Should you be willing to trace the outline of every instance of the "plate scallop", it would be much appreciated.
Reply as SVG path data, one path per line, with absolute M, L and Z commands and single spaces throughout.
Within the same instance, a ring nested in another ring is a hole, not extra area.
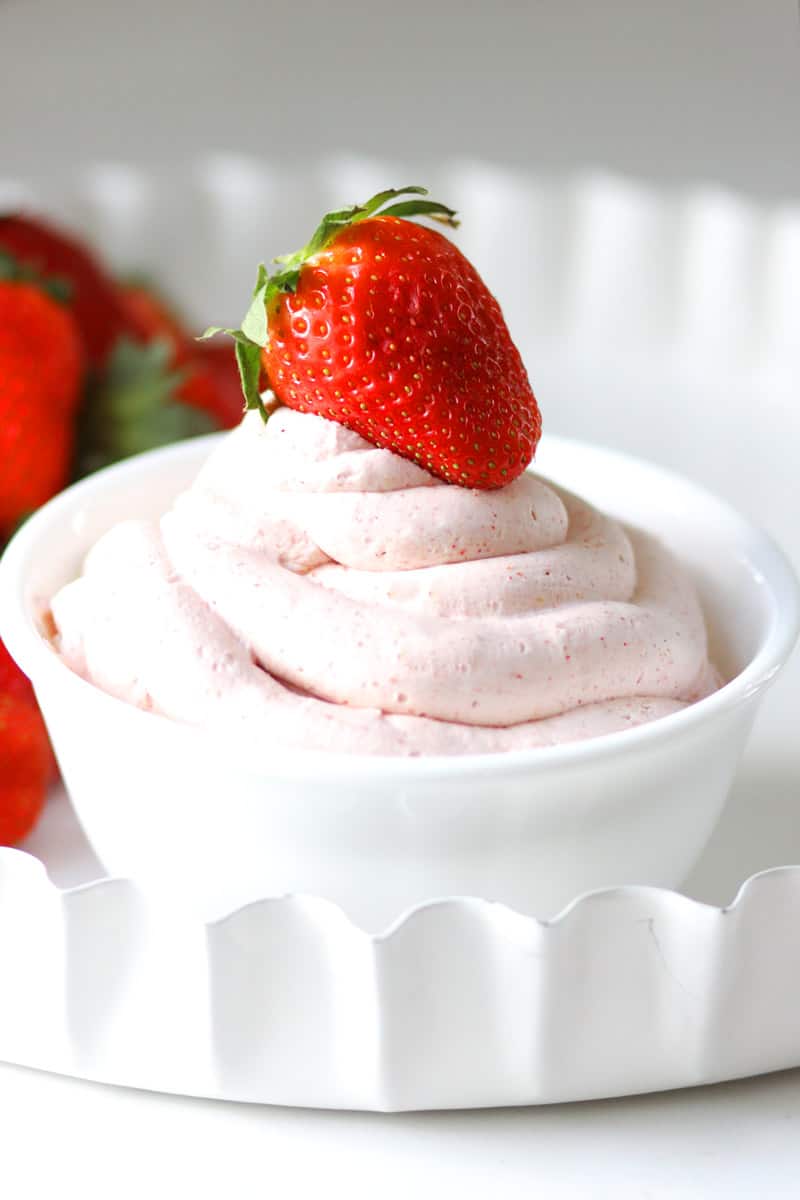
M 59 891 L 36 858 L 18 850 L 0 850 L 0 1059 L 125 1086 L 242 1101 L 386 1111 L 535 1104 L 629 1094 L 707 1083 L 800 1064 L 800 942 L 800 868 L 777 868 L 752 878 L 728 909 L 714 908 L 671 892 L 639 887 L 605 890 L 580 898 L 551 923 L 524 917 L 502 906 L 475 899 L 440 900 L 413 910 L 382 935 L 365 934 L 330 902 L 305 896 L 259 901 L 208 925 L 147 901 L 131 883 L 113 879 Z

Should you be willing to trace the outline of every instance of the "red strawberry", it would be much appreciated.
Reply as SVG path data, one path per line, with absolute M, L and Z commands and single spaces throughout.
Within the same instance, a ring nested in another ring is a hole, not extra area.
M 52 754 L 46 729 L 37 707 L 16 695 L 0 693 L 0 845 L 14 845 L 24 838 L 34 825 L 44 805 L 53 769 Z
M 541 417 L 523 365 L 497 303 L 465 256 L 443 234 L 404 219 L 422 213 L 453 224 L 454 212 L 434 202 L 417 198 L 386 205 L 404 192 L 421 194 L 424 188 L 379 193 L 366 204 L 327 215 L 304 250 L 280 260 L 282 268 L 270 278 L 262 266 L 252 304 L 241 330 L 234 332 L 248 407 L 262 407 L 259 395 L 259 361 L 277 398 L 285 405 L 341 422 L 374 443 L 411 459 L 451 483 L 483 489 L 501 487 L 520 475 L 533 456 L 541 431 Z
M 0 640 L 0 695 L 7 695 L 32 705 L 36 704 L 35 696 L 30 681 L 19 668 L 11 657 L 2 640 Z
M 61 278 L 69 285 L 71 303 L 92 367 L 104 362 L 119 337 L 129 330 L 129 319 L 115 282 L 83 244 L 58 228 L 37 218 L 15 214 L 0 217 L 0 249 L 42 274 Z
M 6 697 L 15 704 L 27 705 L 38 713 L 38 706 L 32 685 L 27 677 L 19 668 L 8 652 L 2 640 L 0 640 L 0 697 Z M 51 749 L 49 749 L 49 766 L 48 779 L 56 779 L 58 775 L 58 769 L 56 761 Z M 0 809 L 2 809 L 2 792 L 0 788 Z M 0 748 L 0 759 L 3 752 Z
M 84 366 L 83 349 L 78 329 L 69 309 L 49 296 L 38 284 L 0 277 L 0 493 L 0 539 L 10 534 L 18 521 L 61 489 L 67 483 L 73 454 L 75 412 L 80 401 Z

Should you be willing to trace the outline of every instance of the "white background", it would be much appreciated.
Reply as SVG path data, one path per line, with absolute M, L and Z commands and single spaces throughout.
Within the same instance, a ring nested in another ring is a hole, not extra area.
M 0 0 L 0 165 L 3 173 L 36 177 L 93 159 L 174 162 L 204 150 L 240 150 L 294 162 L 346 149 L 423 165 L 459 155 L 553 172 L 596 166 L 674 186 L 701 181 L 739 190 L 775 205 L 800 202 L 800 59 L 797 5 L 791 0 L 568 0 L 481 3 L 405 0 L 403 4 L 184 0 Z M 675 1197 L 795 1196 L 800 1169 L 800 1080 L 797 1073 L 668 1096 L 515 1112 L 391 1116 L 312 1113 L 242 1107 L 114 1090 L 0 1065 L 0 1194 L 11 1197 L 169 1195 L 215 1196 L 482 1196 Z M 774 738 L 763 724 L 749 756 L 749 799 L 758 803 L 757 781 L 777 780 L 797 796 L 797 753 L 774 766 Z M 797 690 L 776 691 L 768 716 L 789 733 Z M 786 481 L 800 452 L 777 427 L 772 451 Z M 758 516 L 782 532 L 793 522 L 762 499 Z M 734 491 L 734 481 L 710 448 L 715 485 Z M 724 403 L 711 387 L 707 404 Z

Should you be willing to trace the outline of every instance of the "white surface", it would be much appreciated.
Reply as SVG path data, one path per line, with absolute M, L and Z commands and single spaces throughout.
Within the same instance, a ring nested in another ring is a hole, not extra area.
M 287 1200 L 407 1200 L 484 1199 L 493 1195 L 506 1200 L 748 1200 L 760 1194 L 774 1200 L 795 1200 L 800 1156 L 800 1072 L 794 1071 L 741 1083 L 633 1099 L 531 1109 L 395 1115 L 332 1113 L 186 1100 L 106 1088 L 0 1064 L 0 1122 L 3 1132 L 3 1183 L 15 1200 L 39 1200 L 50 1195 L 77 1200 L 138 1200 L 142 1196 L 191 1196 L 193 1200 L 261 1200 L 272 1195 Z
M 216 737 L 137 710 L 87 685 L 61 662 L 37 630 L 44 604 L 73 577 L 96 538 L 121 519 L 160 517 L 170 493 L 181 492 L 209 453 L 209 441 L 168 448 L 98 474 L 57 497 L 26 523 L 0 562 L 0 635 L 34 683 L 75 808 L 107 872 L 212 920 L 262 897 L 304 892 L 333 901 L 364 928 L 379 933 L 413 905 L 444 896 L 477 896 L 500 902 L 521 913 L 551 918 L 580 893 L 614 884 L 678 887 L 694 863 L 716 822 L 756 709 L 797 635 L 798 585 L 770 542 L 726 505 L 677 477 L 625 456 L 551 436 L 537 458 L 541 471 L 567 487 L 578 486 L 591 503 L 660 537 L 694 573 L 713 628 L 713 653 L 730 682 L 706 700 L 644 727 L 573 744 L 498 754 L 400 760 L 298 752 L 230 735 Z M 220 796 L 225 796 L 225 821 L 220 821 Z

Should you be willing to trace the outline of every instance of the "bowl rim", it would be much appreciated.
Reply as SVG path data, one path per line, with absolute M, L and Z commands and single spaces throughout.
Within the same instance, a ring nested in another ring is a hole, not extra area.
M 36 686 L 46 680 L 69 690 L 78 701 L 90 698 L 105 708 L 110 718 L 145 722 L 151 733 L 161 726 L 162 734 L 185 740 L 187 752 L 215 755 L 224 750 L 235 753 L 237 765 L 271 777 L 319 780 L 372 777 L 390 773 L 394 780 L 447 779 L 492 773 L 503 776 L 561 767 L 581 767 L 619 753 L 631 755 L 678 736 L 728 712 L 760 693 L 772 682 L 788 658 L 800 631 L 800 584 L 786 556 L 771 537 L 724 500 L 684 476 L 625 452 L 551 433 L 546 442 L 563 452 L 599 454 L 611 464 L 647 470 L 667 485 L 671 483 L 692 492 L 698 504 L 715 505 L 740 532 L 744 559 L 751 567 L 755 581 L 765 588 L 771 602 L 758 649 L 741 671 L 717 691 L 679 711 L 630 729 L 554 746 L 481 754 L 400 756 L 347 754 L 319 750 L 273 747 L 266 763 L 262 748 L 250 756 L 243 740 L 144 711 L 111 695 L 74 673 L 60 658 L 42 634 L 26 601 L 27 572 L 39 545 L 71 513 L 77 502 L 101 492 L 111 480 L 116 484 L 181 461 L 198 461 L 226 434 L 216 433 L 149 451 L 103 469 L 65 489 L 36 512 L 19 529 L 0 558 L 0 635 L 14 658 Z

